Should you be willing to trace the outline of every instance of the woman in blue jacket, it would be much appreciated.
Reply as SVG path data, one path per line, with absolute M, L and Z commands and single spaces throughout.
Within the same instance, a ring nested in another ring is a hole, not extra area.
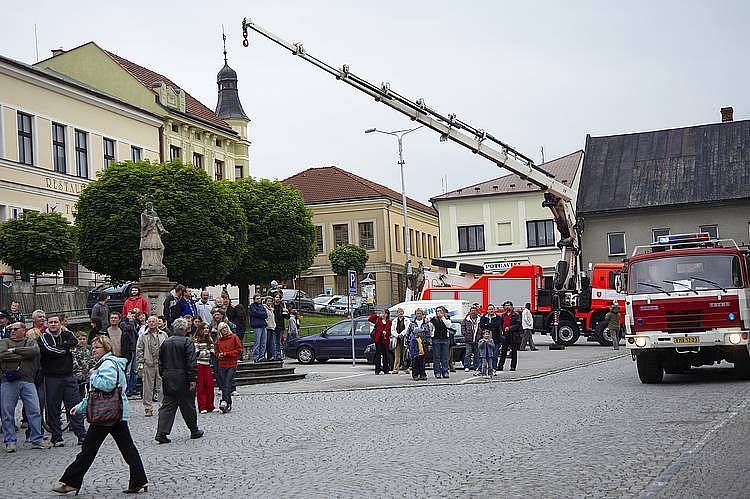
M 121 420 L 111 426 L 91 423 L 83 442 L 81 451 L 72 464 L 68 466 L 60 480 L 63 484 L 51 490 L 58 493 L 65 494 L 75 491 L 77 495 L 83 481 L 84 476 L 92 464 L 106 436 L 111 434 L 130 469 L 129 487 L 122 492 L 129 493 L 147 492 L 147 479 L 141 458 L 131 436 L 128 425 L 127 379 L 125 373 L 126 359 L 117 357 L 112 354 L 111 340 L 105 336 L 96 336 L 92 342 L 92 355 L 97 362 L 89 379 L 90 388 L 111 392 L 119 385 L 121 392 L 123 411 Z M 88 396 L 70 410 L 71 415 L 85 414 L 88 403 Z

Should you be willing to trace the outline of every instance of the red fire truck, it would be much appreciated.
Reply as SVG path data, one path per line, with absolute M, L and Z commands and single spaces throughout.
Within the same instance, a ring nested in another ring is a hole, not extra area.
M 439 268 L 439 272 L 425 271 L 425 281 L 419 299 L 457 299 L 479 304 L 484 311 L 489 303 L 498 307 L 507 300 L 512 301 L 515 307 L 519 309 L 529 302 L 534 319 L 534 330 L 545 334 L 551 334 L 553 316 L 550 278 L 545 278 L 542 266 L 530 264 L 519 264 L 510 267 L 502 273 L 492 274 L 482 274 L 482 266 L 459 264 L 458 269 L 466 272 L 462 275 L 448 274 L 448 267 L 455 268 L 457 263 L 444 260 L 433 260 L 432 264 Z M 579 308 L 575 311 L 565 310 L 561 312 L 557 342 L 564 345 L 572 345 L 583 335 L 604 345 L 611 346 L 613 342 L 608 330 L 604 331 L 603 320 L 613 301 L 617 301 L 624 311 L 624 296 L 615 291 L 615 278 L 623 269 L 622 264 L 596 264 L 591 268 L 590 275 L 591 305 L 584 310 Z
M 743 377 L 750 375 L 750 358 L 747 347 L 750 322 L 750 252 L 739 248 L 733 240 L 711 240 L 708 233 L 661 236 L 653 245 L 637 248 L 627 262 L 624 278 L 616 278 L 618 289 L 626 289 L 626 344 L 636 362 L 639 376 L 643 383 L 660 383 L 665 373 L 678 373 L 698 366 L 719 363 L 723 360 L 732 363 Z

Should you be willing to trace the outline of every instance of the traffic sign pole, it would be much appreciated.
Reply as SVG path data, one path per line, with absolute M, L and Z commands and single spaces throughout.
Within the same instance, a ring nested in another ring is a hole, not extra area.
M 351 334 L 352 356 L 352 367 L 356 368 L 355 351 L 355 344 L 354 333 L 355 335 L 354 321 L 352 305 L 352 296 L 356 295 L 357 291 L 357 272 L 353 270 L 348 270 L 348 282 L 349 286 L 348 301 L 348 306 L 351 322 Z

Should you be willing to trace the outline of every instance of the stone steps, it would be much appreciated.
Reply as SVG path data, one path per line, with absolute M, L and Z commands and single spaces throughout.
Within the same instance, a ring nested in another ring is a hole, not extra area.
M 284 367 L 282 361 L 267 361 L 256 363 L 243 361 L 239 362 L 235 377 L 236 384 L 240 386 L 244 385 L 259 384 L 292 381 L 305 378 L 306 374 L 295 374 L 295 368 L 291 367 Z

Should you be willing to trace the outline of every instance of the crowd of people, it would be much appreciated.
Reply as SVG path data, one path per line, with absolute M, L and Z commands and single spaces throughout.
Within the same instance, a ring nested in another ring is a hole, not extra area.
M 393 319 L 387 309 L 372 314 L 368 319 L 373 325 L 371 335 L 375 348 L 375 374 L 398 374 L 403 370 L 411 373 L 414 380 L 426 380 L 425 365 L 431 363 L 435 378 L 449 378 L 451 372 L 455 371 L 452 355 L 457 335 L 462 335 L 465 348 L 465 354 L 462 363 L 466 372 L 472 371 L 478 376 L 492 377 L 505 368 L 506 360 L 510 357 L 510 371 L 516 371 L 518 359 L 517 352 L 529 348 L 533 351 L 537 350 L 533 340 L 533 319 L 528 302 L 519 314 L 514 308 L 512 302 L 506 301 L 499 312 L 492 303 L 487 306 L 484 314 L 480 314 L 480 304 L 474 304 L 460 324 L 452 322 L 446 307 L 438 307 L 433 317 L 427 318 L 423 309 L 416 309 L 413 318 L 406 317 L 403 309 L 398 308 Z
M 231 412 L 232 396 L 236 395 L 235 372 L 244 354 L 243 341 L 249 321 L 254 333 L 253 361 L 281 360 L 284 339 L 299 333 L 299 314 L 294 310 L 288 311 L 279 294 L 262 300 L 258 294 L 249 308 L 234 305 L 226 292 L 211 302 L 205 289 L 196 300 L 187 286 L 177 285 L 163 304 L 162 315 L 157 315 L 135 284 L 121 310 L 110 310 L 108 293 L 101 292 L 90 313 L 90 329 L 75 334 L 68 328 L 64 315 L 36 310 L 31 314 L 31 327 L 27 327 L 17 302 L 11 304 L 10 310 L 0 309 L 0 403 L 5 449 L 8 453 L 18 452 L 17 432 L 24 428 L 31 450 L 65 446 L 65 429 L 72 431 L 81 450 L 61 478 L 61 485 L 52 490 L 60 493 L 77 492 L 104 439 L 111 434 L 130 469 L 129 493 L 146 490 L 147 481 L 141 460 L 128 429 L 129 399 L 141 395 L 145 417 L 154 416 L 154 404 L 160 402 L 155 440 L 161 444 L 171 443 L 169 437 L 178 408 L 190 432 L 190 438 L 201 438 L 203 434 L 198 425 L 198 413 Z M 111 394 L 115 390 L 122 396 L 116 421 L 103 424 L 92 412 L 92 407 L 101 407 L 102 394 Z M 16 417 L 20 401 L 22 420 L 20 429 Z M 217 387 L 220 401 L 217 408 L 214 403 Z

